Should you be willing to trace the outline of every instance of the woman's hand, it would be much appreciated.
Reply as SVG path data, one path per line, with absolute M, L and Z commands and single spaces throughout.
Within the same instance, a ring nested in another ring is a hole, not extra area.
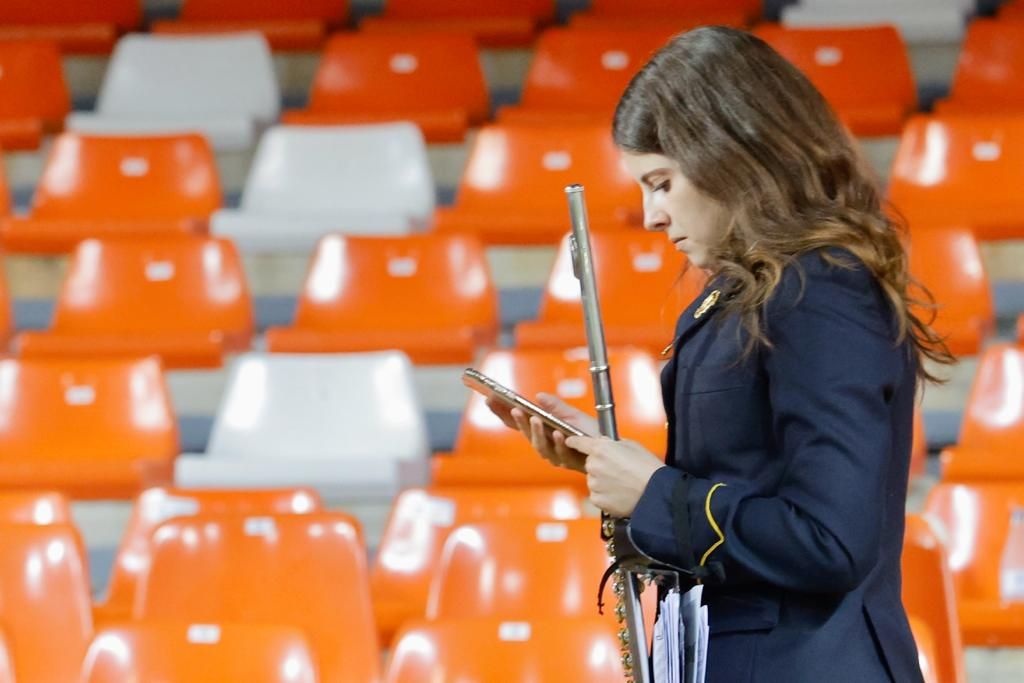
M 549 428 L 537 417 L 530 417 L 523 411 L 517 408 L 509 408 L 506 404 L 494 399 L 488 399 L 486 404 L 494 414 L 498 416 L 506 426 L 519 431 L 529 440 L 536 451 L 545 459 L 557 466 L 584 472 L 584 455 L 565 446 L 566 436 L 560 432 Z M 542 393 L 537 395 L 537 404 L 548 412 L 588 434 L 597 435 L 599 431 L 597 420 L 591 416 L 569 405 L 557 397 L 549 394 Z
M 604 437 L 599 438 L 573 436 L 566 438 L 564 446 L 584 456 L 585 469 L 591 502 L 599 508 L 614 517 L 627 517 L 631 516 L 651 477 L 655 471 L 665 466 L 663 462 L 637 442 L 629 440 L 614 441 Z

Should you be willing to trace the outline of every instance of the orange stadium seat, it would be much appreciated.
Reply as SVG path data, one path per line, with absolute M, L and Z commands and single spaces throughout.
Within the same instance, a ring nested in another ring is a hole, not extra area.
M 158 354 L 167 368 L 219 367 L 225 354 L 248 349 L 254 328 L 252 304 L 239 256 L 233 244 L 227 239 L 185 236 L 128 240 L 87 240 L 76 248 L 59 296 L 50 329 L 44 332 L 24 332 L 14 342 L 22 357 L 108 357 Z
M 282 117 L 283 123 L 327 125 L 383 122 L 406 120 L 418 124 L 427 142 L 461 142 L 469 126 L 478 126 L 489 117 L 489 98 L 475 43 L 470 36 L 459 34 L 425 33 L 408 35 L 364 34 L 340 34 L 333 37 L 326 46 L 312 86 L 308 108 L 286 112 Z
M 0 163 L 0 231 L 2 231 L 3 221 L 10 215 L 12 206 L 10 190 L 5 172 L 4 165 Z M 3 232 L 0 232 L 1 237 Z
M 79 0 L 48 0 L 42 3 L 37 0 L 4 0 L 0 5 L 0 40 L 44 39 L 57 42 L 64 52 L 93 54 L 110 53 L 119 34 L 139 28 L 142 21 L 142 4 L 140 0 L 105 0 L 101 2 L 83 2 Z
M 49 155 L 28 216 L 9 219 L 0 224 L 0 235 L 7 250 L 50 253 L 68 252 L 84 238 L 123 235 L 134 237 L 154 234 L 205 232 L 208 215 L 220 206 L 222 197 L 213 153 L 206 140 L 197 134 L 136 137 L 132 136 L 101 137 L 64 133 L 57 138 Z
M 129 619 L 140 580 L 149 568 L 152 552 L 152 533 L 160 523 L 172 518 L 188 517 L 201 514 L 280 514 L 289 513 L 300 514 L 322 510 L 322 504 L 318 494 L 312 488 L 270 489 L 189 489 L 156 487 L 146 490 L 137 498 L 112 567 L 105 599 L 94 606 L 94 615 L 98 624 Z
M 585 681 L 589 683 L 619 683 L 624 680 L 618 641 L 615 631 L 602 618 L 506 620 L 494 619 L 449 619 L 432 622 L 419 622 L 404 629 L 391 657 L 385 679 L 386 683 L 432 683 L 436 681 L 474 681 L 478 683 L 506 683 L 510 681 Z
M 702 290 L 706 279 L 700 269 L 692 268 L 683 273 L 687 260 L 663 234 L 638 231 L 595 232 L 590 239 L 607 345 L 613 346 L 637 346 L 658 354 L 672 341 L 678 316 Z M 538 319 L 519 323 L 515 330 L 516 347 L 521 348 L 547 348 L 562 349 L 586 345 L 579 281 L 574 277 L 569 236 L 563 239 L 543 294 Z
M 210 683 L 241 681 L 248 683 L 318 683 L 314 659 L 304 636 L 295 628 L 261 624 L 163 622 L 136 622 L 101 631 L 92 642 L 84 661 L 81 683 L 124 683 L 131 681 Z
M 544 522 L 534 519 L 506 519 L 463 525 L 450 532 L 430 588 L 427 606 L 427 618 L 431 620 L 474 617 L 494 617 L 518 619 L 598 616 L 595 591 L 610 560 L 600 536 L 600 520 L 596 518 Z M 610 625 L 616 623 L 610 609 L 604 611 Z
M 173 473 L 173 461 L 179 451 L 177 426 L 159 362 L 154 358 L 112 361 L 60 361 L 7 359 L 0 360 L 0 383 L 8 389 L 0 393 L 0 414 L 8 417 L 0 423 L 0 485 L 8 489 L 53 489 L 75 498 L 126 498 L 149 486 L 168 483 Z
M 986 349 L 980 358 L 967 401 L 958 442 L 956 446 L 945 449 L 941 455 L 943 465 L 942 476 L 943 481 L 981 481 L 1024 480 L 1024 459 L 1020 456 L 1024 447 L 1024 405 L 1021 400 L 1024 383 L 1024 347 L 1007 344 L 997 344 Z
M 909 253 L 910 272 L 930 293 L 938 307 L 935 311 L 919 311 L 926 321 L 935 316 L 930 326 L 943 337 L 951 351 L 957 355 L 977 355 L 986 339 L 995 332 L 995 313 L 990 284 L 977 242 L 969 229 L 961 227 L 928 227 L 919 224 L 911 233 Z M 915 292 L 915 297 L 923 299 L 923 292 Z
M 350 237 L 331 235 L 321 239 L 299 299 L 294 325 L 267 330 L 267 349 L 273 352 L 351 352 L 396 349 L 404 351 L 413 362 L 426 364 L 469 363 L 475 358 L 478 348 L 495 345 L 499 326 L 496 295 L 482 247 L 473 237 L 449 235 L 417 235 L 398 237 Z
M 1019 647 L 1024 645 L 1024 601 L 1002 598 L 1000 588 L 1001 561 L 1008 535 L 1011 515 L 1024 508 L 1024 484 L 1020 480 L 1010 483 L 940 483 L 930 491 L 925 508 L 925 514 L 938 520 L 944 527 L 949 566 L 953 574 L 958 604 L 958 612 L 963 642 L 967 646 L 1002 646 Z
M 82 660 L 92 636 L 88 571 L 82 554 L 80 538 L 74 527 L 68 524 L 39 525 L 19 524 L 0 524 L 0 543 L 4 549 L 0 556 L 0 632 L 6 640 L 9 660 L 13 663 L 15 681 L 50 683 L 77 681 Z M 0 680 L 3 680 L 3 666 L 0 662 Z
M 839 28 L 790 28 L 775 24 L 763 24 L 754 32 L 801 70 L 822 93 L 853 134 L 866 137 L 899 135 L 906 118 L 916 109 L 917 100 L 914 80 L 906 47 L 895 26 L 882 26 Z M 878 64 L 885 64 L 885 69 L 878 69 Z
M 215 368 L 221 366 L 224 354 L 248 349 L 254 330 L 253 308 L 240 257 L 232 242 L 220 238 L 183 237 L 177 238 L 149 238 L 132 242 L 125 240 L 88 240 L 77 246 L 58 297 L 51 327 L 45 332 L 26 332 L 16 338 L 15 346 L 22 357 L 76 357 L 160 355 L 165 368 Z
M 55 43 L 41 41 L 0 42 L 0 147 L 6 150 L 22 150 L 38 148 L 44 134 L 56 132 L 62 129 L 64 120 L 71 108 L 70 95 L 64 79 L 60 54 Z
M 902 555 L 903 603 L 910 620 L 924 626 L 932 646 L 928 664 L 934 670 L 936 680 L 946 683 L 965 683 L 966 679 L 961 638 L 957 613 L 956 594 L 945 548 L 926 519 L 918 515 L 908 515 Z M 916 637 L 920 630 L 915 630 Z
M 578 494 L 570 489 L 530 487 L 514 489 L 503 487 L 436 487 L 427 489 L 415 488 L 403 491 L 395 501 L 386 525 L 371 574 L 371 582 L 378 633 L 383 644 L 390 643 L 397 628 L 405 621 L 424 617 L 429 585 L 440 558 L 441 550 L 450 530 L 459 525 L 472 522 L 508 518 L 527 518 L 552 520 L 575 519 L 581 517 L 581 501 Z
M 666 43 L 675 31 L 662 26 L 636 30 L 608 29 L 589 30 L 556 28 L 545 31 L 537 42 L 518 106 L 504 106 L 498 113 L 498 122 L 505 123 L 599 122 L 605 124 L 610 121 L 616 104 L 631 78 L 656 50 Z
M 585 478 L 579 473 L 553 466 L 539 457 L 522 435 L 508 428 L 488 409 L 482 396 L 474 392 L 469 399 L 461 420 L 453 453 L 433 457 L 434 483 L 438 485 L 568 485 L 585 492 Z M 499 350 L 490 352 L 478 365 L 481 371 L 532 400 L 541 391 L 551 393 L 589 414 L 595 413 L 588 354 L 584 348 L 566 352 L 547 350 Z M 616 414 L 620 436 L 638 441 L 660 457 L 666 449 L 665 415 L 661 398 L 659 368 L 653 355 L 634 349 L 610 349 L 609 354 L 610 373 L 616 402 Z
M 39 525 L 62 524 L 73 524 L 70 506 L 66 497 L 57 492 L 33 491 L 3 491 L 0 495 L 0 524 L 35 524 Z
M 220 33 L 255 30 L 262 32 L 273 50 L 317 50 L 329 31 L 345 24 L 348 17 L 348 0 L 304 0 L 300 2 L 282 2 L 278 0 L 184 0 L 177 20 L 154 21 L 151 30 L 157 33 L 183 33 L 187 34 Z
M 919 665 L 921 669 L 924 683 L 944 683 L 938 676 L 935 663 L 940 656 L 929 628 L 920 620 L 910 616 L 908 619 L 918 652 Z
M 434 31 L 464 32 L 473 35 L 480 44 L 491 47 L 527 46 L 541 26 L 553 22 L 555 17 L 555 2 L 551 0 L 493 0 L 483 3 L 472 0 L 387 0 L 382 15 L 365 18 L 360 25 L 361 31 L 417 32 Z
M 969 23 L 951 84 L 949 97 L 936 103 L 936 111 L 943 113 L 985 114 L 1002 113 L 1024 113 L 1024 46 L 1024 22 L 978 18 Z
M 203 515 L 164 522 L 153 534 L 153 557 L 149 572 L 143 577 L 133 613 L 135 619 L 176 619 L 199 623 L 221 622 L 268 623 L 298 628 L 303 632 L 314 654 L 321 683 L 378 680 L 380 667 L 362 536 L 357 520 L 347 514 L 322 512 L 299 515 Z
M 1008 0 L 1002 4 L 997 15 L 1002 19 L 1016 19 L 1024 17 L 1024 3 L 1020 0 Z
M 481 128 L 471 147 L 465 172 L 458 187 L 455 207 L 440 207 L 436 214 L 436 230 L 476 234 L 488 244 L 555 244 L 570 228 L 567 202 L 563 189 L 567 184 L 580 183 L 585 184 L 591 226 L 595 228 L 622 227 L 642 222 L 641 195 L 635 182 L 621 165 L 620 156 L 605 124 L 556 126 L 494 125 Z
M 760 19 L 762 12 L 762 0 L 686 0 L 682 2 L 666 3 L 662 0 L 590 0 L 589 10 L 578 12 L 571 17 L 572 27 L 592 27 L 615 28 L 651 26 L 669 26 L 679 32 L 700 25 L 725 25 L 741 27 Z
M 15 329 L 15 321 L 11 303 L 11 299 L 3 267 L 0 263 L 0 352 L 6 351 Z
M 890 174 L 889 200 L 908 219 L 911 230 L 920 225 L 956 225 L 970 228 L 978 240 L 1024 239 L 1024 194 L 1007 192 L 1006 188 L 1016 182 L 1024 165 L 1024 117 L 1006 116 L 922 116 L 913 116 L 905 127 Z

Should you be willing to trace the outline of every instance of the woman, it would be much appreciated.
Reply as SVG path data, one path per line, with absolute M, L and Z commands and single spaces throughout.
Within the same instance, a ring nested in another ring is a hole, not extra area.
M 806 78 L 758 38 L 736 30 L 711 26 L 683 34 L 661 49 L 633 79 L 618 105 L 612 130 L 627 168 L 643 189 L 645 229 L 661 232 L 710 277 L 708 287 L 679 318 L 662 378 L 669 442 L 665 463 L 637 443 L 551 433 L 519 411 L 491 408 L 530 439 L 538 452 L 554 464 L 586 472 L 592 502 L 615 517 L 629 517 L 634 542 L 648 554 L 677 566 L 714 568 L 704 590 L 711 632 L 707 681 L 830 682 L 921 681 L 916 650 L 901 602 L 900 563 L 915 395 L 919 382 L 933 379 L 921 361 L 952 362 L 946 347 L 914 313 L 905 254 L 896 228 L 882 209 L 879 193 L 830 108 Z M 594 419 L 545 394 L 540 404 L 591 434 L 598 434 Z

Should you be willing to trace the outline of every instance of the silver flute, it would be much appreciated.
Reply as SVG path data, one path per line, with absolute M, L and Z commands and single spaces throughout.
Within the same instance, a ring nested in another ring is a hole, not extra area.
M 572 231 L 569 240 L 575 277 L 580 281 L 582 303 L 597 417 L 601 434 L 618 441 L 618 434 L 603 325 L 601 318 L 589 234 L 589 228 L 583 186 L 576 184 L 565 187 L 570 214 Z M 624 558 L 639 555 L 629 539 L 628 520 L 612 518 L 602 511 L 601 535 L 616 566 L 613 587 L 617 602 L 615 612 L 622 627 L 619 634 L 622 651 L 622 661 L 627 681 L 634 683 L 650 683 L 653 679 L 647 652 L 647 641 L 640 598 L 643 587 L 641 580 L 644 567 L 623 562 Z

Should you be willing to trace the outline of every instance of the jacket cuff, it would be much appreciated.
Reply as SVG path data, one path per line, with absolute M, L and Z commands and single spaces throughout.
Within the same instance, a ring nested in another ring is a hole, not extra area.
M 634 511 L 629 525 L 632 539 L 639 549 L 657 560 L 685 569 L 695 571 L 699 577 L 708 574 L 700 568 L 709 567 L 719 556 L 715 553 L 725 544 L 724 523 L 726 512 L 725 484 L 691 477 L 674 468 L 666 466 L 656 471 L 649 481 Z M 712 573 L 721 580 L 721 571 Z

